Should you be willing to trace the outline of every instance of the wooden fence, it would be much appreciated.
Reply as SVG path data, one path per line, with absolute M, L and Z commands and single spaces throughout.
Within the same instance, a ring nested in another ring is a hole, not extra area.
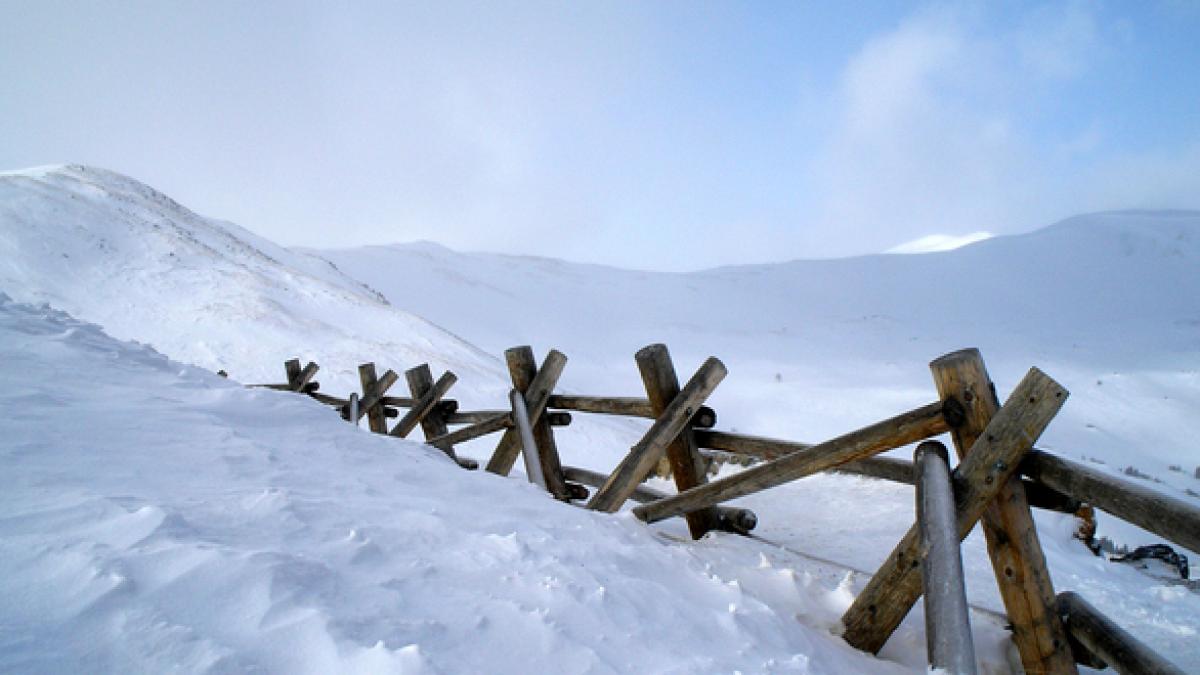
M 683 516 L 694 539 L 714 530 L 746 534 L 757 525 L 757 515 L 747 509 L 726 507 L 722 503 L 825 471 L 853 473 L 918 485 L 915 522 L 843 616 L 843 639 L 860 650 L 878 653 L 921 595 L 925 595 L 930 664 L 954 672 L 974 672 L 958 544 L 980 522 L 1014 639 L 1026 673 L 1075 673 L 1077 663 L 1129 672 L 1179 672 L 1073 593 L 1055 594 L 1030 509 L 1051 509 L 1081 516 L 1086 538 L 1094 531 L 1093 506 L 1195 551 L 1200 551 L 1200 508 L 1032 447 L 1065 402 L 1069 392 L 1046 374 L 1033 367 L 1001 405 L 978 350 L 968 349 L 942 356 L 930 363 L 937 400 L 816 445 L 716 431 L 716 412 L 703 404 L 728 373 L 719 359 L 709 357 L 681 387 L 667 348 L 657 343 L 638 351 L 634 358 L 645 389 L 645 397 L 553 395 L 568 358 L 554 349 L 538 364 L 530 347 L 517 347 L 504 352 L 514 390 L 505 409 L 460 412 L 457 401 L 445 397 L 458 379 L 448 371 L 435 380 L 427 364 L 404 372 L 409 396 L 387 395 L 400 378 L 392 369 L 378 377 L 373 363 L 359 366 L 361 392 L 344 399 L 319 392 L 316 363 L 286 362 L 284 384 L 253 385 L 305 394 L 334 407 L 356 425 L 364 415 L 372 432 L 405 438 L 419 426 L 427 442 L 468 470 L 479 464 L 456 453 L 456 445 L 494 433 L 502 434 L 485 468 L 505 476 L 523 456 L 528 477 L 560 501 L 611 514 L 633 499 L 633 513 L 646 523 Z M 609 475 L 562 465 L 552 429 L 571 424 L 573 413 L 620 415 L 652 419 L 651 426 Z M 708 481 L 708 466 L 713 452 L 756 458 L 762 462 L 720 480 Z M 641 485 L 665 457 L 678 492 L 671 496 Z M 917 462 L 877 457 L 880 453 L 920 442 Z M 950 472 L 944 445 L 924 441 L 945 434 L 950 435 L 959 463 Z

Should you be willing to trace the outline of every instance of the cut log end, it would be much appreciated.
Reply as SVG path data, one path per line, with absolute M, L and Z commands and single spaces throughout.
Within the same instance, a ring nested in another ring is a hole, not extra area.
M 721 507 L 714 510 L 718 513 L 718 529 L 728 532 L 745 536 L 755 529 L 758 523 L 758 518 L 752 510 L 741 508 Z
M 590 496 L 590 492 L 587 487 L 579 483 L 567 482 L 566 485 L 570 500 L 586 501 Z
M 931 369 L 937 370 L 952 369 L 957 368 L 959 364 L 971 362 L 982 361 L 982 355 L 978 348 L 971 347 L 962 349 L 945 354 L 931 361 L 929 365 Z

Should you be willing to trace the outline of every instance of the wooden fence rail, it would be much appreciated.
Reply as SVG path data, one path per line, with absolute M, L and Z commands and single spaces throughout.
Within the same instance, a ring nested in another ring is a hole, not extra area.
M 1183 671 L 1133 637 L 1097 610 L 1076 593 L 1063 591 L 1056 598 L 1056 610 L 1072 636 L 1093 655 L 1123 675 L 1183 675 Z
M 1109 476 L 1092 468 L 1040 451 L 1033 451 L 1023 461 L 1021 469 L 1031 479 L 1177 543 L 1192 551 L 1200 551 L 1200 510 L 1196 507 L 1152 489 Z
M 648 523 L 740 497 L 770 488 L 856 460 L 916 442 L 943 433 L 946 428 L 942 413 L 943 405 L 938 402 L 866 427 L 827 442 L 786 454 L 771 462 L 750 468 L 731 477 L 709 483 L 664 500 L 634 508 L 634 514 Z
M 552 349 L 539 366 L 527 345 L 504 352 L 513 387 L 507 409 L 460 411 L 458 401 L 444 397 L 458 378 L 448 371 L 435 381 L 427 364 L 404 371 L 410 396 L 387 394 L 400 377 L 390 369 L 378 378 L 372 362 L 358 367 L 362 391 L 344 399 L 318 391 L 316 362 L 285 361 L 286 384 L 250 385 L 304 394 L 335 408 L 352 423 L 366 416 L 370 431 L 403 438 L 420 426 L 427 442 L 466 468 L 477 468 L 476 461 L 458 457 L 454 446 L 497 433 L 501 435 L 486 470 L 505 476 L 522 456 L 527 477 L 559 500 L 610 513 L 633 499 L 633 513 L 646 523 L 683 516 L 694 539 L 714 530 L 747 535 L 757 524 L 758 516 L 748 509 L 724 506 L 725 502 L 829 470 L 917 485 L 917 513 L 913 525 L 842 617 L 844 640 L 863 651 L 878 652 L 920 596 L 925 596 L 930 665 L 955 672 L 975 672 L 958 543 L 980 521 L 990 558 L 1024 669 L 1031 673 L 1074 673 L 1076 661 L 1094 666 L 1106 663 L 1121 672 L 1179 672 L 1072 593 L 1054 594 L 1030 509 L 1041 508 L 1075 514 L 1094 532 L 1093 506 L 1196 551 L 1200 551 L 1200 508 L 1031 447 L 1068 398 L 1065 388 L 1033 367 L 1001 407 L 978 350 L 969 349 L 945 355 L 929 364 L 940 400 L 816 445 L 715 430 L 716 412 L 704 403 L 728 372 L 719 360 L 709 357 L 682 388 L 665 345 L 649 345 L 635 355 L 646 398 L 553 394 L 568 357 Z M 647 432 L 609 475 L 561 464 L 553 429 L 571 424 L 571 412 L 653 419 Z M 712 455 L 753 457 L 764 462 L 710 483 L 706 471 Z M 678 491 L 669 495 L 641 484 L 665 456 Z M 921 441 L 916 462 L 876 455 Z M 960 461 L 951 472 L 945 446 L 927 439 L 949 433 Z M 387 419 L 400 418 L 389 431 Z

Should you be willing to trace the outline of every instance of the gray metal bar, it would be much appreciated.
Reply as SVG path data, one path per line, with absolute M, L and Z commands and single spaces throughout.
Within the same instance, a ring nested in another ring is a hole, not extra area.
M 976 667 L 956 521 L 956 507 L 946 448 L 941 442 L 927 441 L 919 445 L 913 458 L 916 468 L 916 506 L 920 543 L 928 660 L 931 667 L 960 675 L 976 675 Z
M 547 486 L 542 472 L 538 449 L 534 439 L 525 399 L 519 390 L 513 389 L 510 393 L 510 401 L 512 406 L 513 416 L 521 446 L 521 452 L 529 481 L 545 489 Z

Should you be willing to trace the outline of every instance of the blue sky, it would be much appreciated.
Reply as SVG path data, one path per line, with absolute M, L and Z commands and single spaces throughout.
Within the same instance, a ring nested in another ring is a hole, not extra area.
M 364 3 L 65 3 L 0 0 L 0 169 L 64 162 L 100 165 L 140 178 L 206 215 L 232 220 L 282 243 L 327 247 L 431 239 L 456 248 L 545 255 L 632 267 L 681 270 L 724 264 L 872 253 L 927 235 L 1024 232 L 1087 210 L 1200 206 L 1200 2 L 953 3 Z

